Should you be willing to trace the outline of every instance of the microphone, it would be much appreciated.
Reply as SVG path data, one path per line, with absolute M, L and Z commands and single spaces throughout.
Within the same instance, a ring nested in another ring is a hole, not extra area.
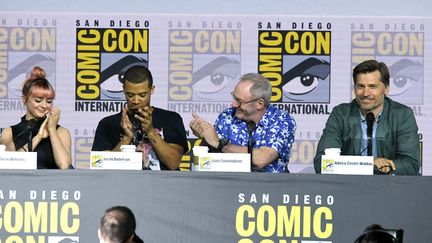
M 32 120 L 27 121 L 27 123 L 22 131 L 13 137 L 13 141 L 16 149 L 17 150 L 23 147 L 31 141 L 32 141 L 33 140 L 28 138 L 31 136 L 31 138 L 33 134 L 27 134 L 34 132 L 32 131 L 36 125 L 37 121 L 34 119 L 30 119 Z M 30 145 L 32 148 L 32 143 L 30 142 L 29 146 Z
M 375 119 L 374 113 L 370 112 L 366 114 L 367 130 L 367 154 L 368 156 L 372 156 L 372 142 L 373 126 Z
M 140 138 L 139 139 L 141 132 L 141 124 L 139 120 L 135 117 L 135 112 L 132 110 L 131 109 L 128 113 L 128 117 L 132 124 L 132 133 L 133 131 L 132 139 L 131 143 L 136 146 L 138 145 Z
M 252 158 L 253 142 L 252 134 L 255 129 L 255 122 L 253 121 L 249 121 L 247 122 L 248 136 L 248 152 L 250 155 L 251 159 L 250 164 L 251 162 L 251 170 L 254 171 L 253 161 Z
M 33 151 L 32 143 L 33 135 L 33 130 L 36 125 L 36 120 L 34 119 L 30 119 L 28 122 L 26 129 L 29 130 L 28 145 L 28 151 L 31 152 Z

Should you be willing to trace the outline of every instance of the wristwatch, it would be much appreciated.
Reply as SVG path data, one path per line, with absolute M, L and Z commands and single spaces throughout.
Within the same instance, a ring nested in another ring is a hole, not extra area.
M 225 138 L 221 138 L 219 141 L 219 143 L 217 149 L 217 150 L 221 152 L 223 148 L 224 147 L 229 144 L 229 140 Z

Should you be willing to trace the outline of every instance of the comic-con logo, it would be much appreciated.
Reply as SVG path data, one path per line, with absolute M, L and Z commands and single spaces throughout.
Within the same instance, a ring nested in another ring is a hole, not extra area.
M 89 167 L 89 160 L 93 142 L 94 141 L 94 137 L 96 130 L 95 128 L 76 128 L 71 132 L 73 132 L 75 149 L 74 154 L 74 167 L 80 169 L 88 169 Z
M 269 79 L 272 85 L 272 102 L 297 103 L 324 103 L 328 104 L 330 101 L 330 65 L 331 43 L 331 31 L 326 31 L 258 30 L 258 72 Z
M 307 242 L 321 242 L 332 243 L 333 234 L 335 229 L 333 208 L 335 203 L 335 197 L 332 195 L 312 195 L 290 194 L 276 195 L 278 194 L 238 193 L 238 207 L 235 218 L 235 227 L 238 238 L 237 243 L 270 242 L 284 242 L 288 243 Z
M 188 138 L 188 142 L 187 140 L 188 146 L 188 151 L 183 154 L 180 165 L 180 170 L 185 171 L 193 170 L 194 169 L 193 166 L 194 163 L 198 164 L 198 162 L 193 160 L 193 147 L 198 146 L 202 146 L 202 139 L 196 138 Z
M 356 31 L 356 24 L 352 24 L 351 28 L 355 30 L 351 32 L 351 56 L 352 68 L 364 60 L 373 59 L 386 63 L 390 72 L 390 91 L 388 96 L 398 101 L 408 105 L 423 105 L 424 89 L 424 32 L 420 31 L 370 31 L 366 30 Z
M 110 28 L 77 28 L 76 33 L 76 97 L 75 111 L 106 111 L 117 112 L 121 110 L 124 105 L 124 96 L 119 75 L 124 69 L 131 65 L 141 65 L 148 66 L 148 38 L 149 33 L 148 29 L 132 29 Z
M 79 242 L 79 237 L 78 233 L 81 225 L 80 207 L 81 191 L 33 190 L 26 192 L 22 190 L 12 190 L 0 190 L 0 199 L 2 199 L 0 206 L 0 226 L 1 238 L 0 242 L 10 242 L 19 243 L 28 242 L 51 243 L 75 243 Z
M 22 94 L 21 91 L 23 82 L 28 76 L 34 66 L 39 66 L 45 70 L 47 78 L 55 88 L 55 74 L 56 64 L 55 60 L 56 54 L 56 27 L 0 27 L 0 100 L 2 100 L 4 110 L 23 110 L 21 99 Z
M 169 32 L 169 65 L 168 69 L 169 87 L 169 94 L 168 101 L 173 105 L 183 101 L 188 102 L 225 102 L 231 99 L 230 92 L 232 91 L 240 76 L 240 72 L 241 34 L 240 30 L 226 30 L 172 29 Z M 181 110 L 176 107 L 170 107 L 174 110 L 181 112 L 186 112 L 190 111 Z M 200 112 L 203 109 L 194 111 Z

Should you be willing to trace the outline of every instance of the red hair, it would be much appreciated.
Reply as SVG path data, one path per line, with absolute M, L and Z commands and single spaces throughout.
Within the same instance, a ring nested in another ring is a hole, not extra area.
M 56 97 L 55 96 L 55 92 L 49 81 L 45 79 L 46 75 L 45 71 L 40 67 L 39 66 L 35 66 L 29 75 L 29 78 L 25 80 L 22 90 L 22 95 L 26 97 L 26 101 L 31 94 L 34 87 L 40 88 L 45 90 L 49 90 L 52 91 L 52 98 Z

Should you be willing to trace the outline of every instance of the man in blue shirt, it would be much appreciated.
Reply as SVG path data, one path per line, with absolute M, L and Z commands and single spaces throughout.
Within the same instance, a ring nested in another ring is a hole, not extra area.
M 266 78 L 259 74 L 254 73 L 250 73 L 241 77 L 231 94 L 233 99 L 232 103 L 232 107 L 227 109 L 220 114 L 217 119 L 214 126 L 201 118 L 197 114 L 193 113 L 193 118 L 189 125 L 193 132 L 196 136 L 203 139 L 208 145 L 221 152 L 230 153 L 243 153 L 252 152 L 252 166 L 253 171 L 263 171 L 273 173 L 287 173 L 289 157 L 296 129 L 296 124 L 292 116 L 285 111 L 276 108 L 270 105 L 270 100 L 272 95 L 271 84 Z

